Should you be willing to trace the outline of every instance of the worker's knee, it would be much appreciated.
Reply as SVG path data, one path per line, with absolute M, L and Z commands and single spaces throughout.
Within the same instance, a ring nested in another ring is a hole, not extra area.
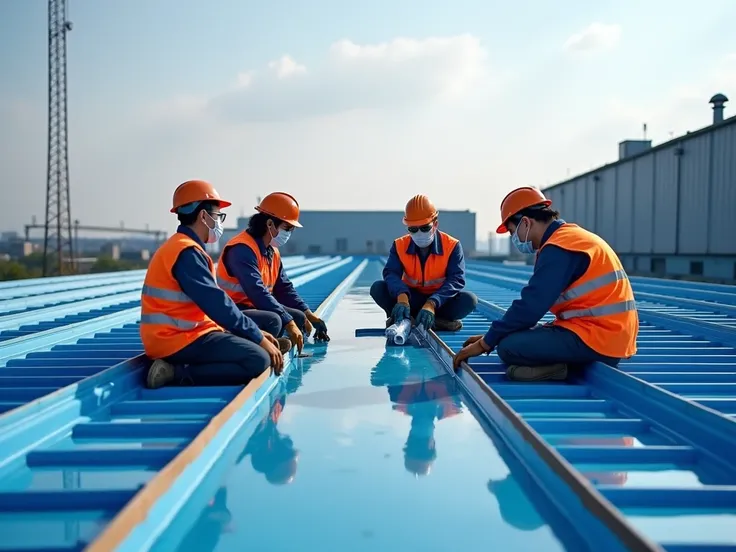
M 268 311 L 264 311 L 263 314 L 259 315 L 258 325 L 261 330 L 270 333 L 271 335 L 278 336 L 282 330 L 282 321 L 280 316 L 276 313 Z
M 507 365 L 515 364 L 516 362 L 518 347 L 516 343 L 517 340 L 514 334 L 510 334 L 502 339 L 496 346 L 496 352 L 503 363 Z
M 305 324 L 306 320 L 306 316 L 304 312 L 294 309 L 289 309 L 288 311 L 298 328 L 302 331 L 304 331 Z
M 381 305 L 386 302 L 387 298 L 389 298 L 388 286 L 384 280 L 378 280 L 373 283 L 370 289 L 370 295 L 377 304 Z
M 249 371 L 252 371 L 253 377 L 257 377 L 270 368 L 271 362 L 269 355 L 262 347 L 258 346 L 256 351 L 254 350 L 252 355 L 250 355 L 247 362 Z
M 466 291 L 462 291 L 443 304 L 437 312 L 437 317 L 449 320 L 461 320 L 474 311 L 477 305 L 478 300 L 475 294 Z
M 457 294 L 456 319 L 463 319 L 475 310 L 478 303 L 478 298 L 474 293 L 467 291 L 462 291 Z

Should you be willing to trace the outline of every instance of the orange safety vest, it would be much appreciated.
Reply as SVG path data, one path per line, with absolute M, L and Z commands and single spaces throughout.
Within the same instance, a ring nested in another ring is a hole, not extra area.
M 237 304 L 241 304 L 250 307 L 254 306 L 245 293 L 238 279 L 229 274 L 223 260 L 228 249 L 235 245 L 242 244 L 250 248 L 256 256 L 261 277 L 263 283 L 271 294 L 278 278 L 281 265 L 281 260 L 279 250 L 274 248 L 273 257 L 270 263 L 267 257 L 262 254 L 258 243 L 249 233 L 243 231 L 232 238 L 224 247 L 217 268 L 217 283 L 231 298 Z
M 394 240 L 395 247 L 404 271 L 402 279 L 409 287 L 425 295 L 429 295 L 439 290 L 446 278 L 447 269 L 450 256 L 459 241 L 445 233 L 440 231 L 436 234 L 440 240 L 442 255 L 430 254 L 427 258 L 423 268 L 418 254 L 410 254 L 406 251 L 412 242 L 410 234 Z
M 223 330 L 203 312 L 201 308 L 184 293 L 173 274 L 173 267 L 182 251 L 188 248 L 194 247 L 205 253 L 214 279 L 214 264 L 201 245 L 191 238 L 182 233 L 177 232 L 157 250 L 150 261 L 142 289 L 140 334 L 146 355 L 153 359 L 165 358 L 179 351 L 203 335 L 215 331 Z
M 549 245 L 554 245 L 568 251 L 585 253 L 591 259 L 587 271 L 564 291 L 549 311 L 557 317 L 552 324 L 575 332 L 587 346 L 602 355 L 614 358 L 629 358 L 637 352 L 636 342 L 639 324 L 634 295 L 629 279 L 617 255 L 601 237 L 574 224 L 565 223 L 555 231 L 540 250 Z

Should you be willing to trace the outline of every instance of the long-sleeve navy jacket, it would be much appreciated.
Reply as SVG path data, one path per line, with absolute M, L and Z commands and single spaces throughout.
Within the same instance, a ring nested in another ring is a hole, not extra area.
M 490 347 L 495 348 L 501 339 L 514 332 L 529 329 L 536 325 L 549 310 L 565 289 L 578 279 L 587 271 L 590 261 L 585 253 L 567 251 L 551 244 L 539 252 L 531 278 L 521 292 L 521 297 L 513 302 L 502 318 L 493 322 L 483 339 Z M 557 229 L 564 224 L 565 220 L 559 219 L 549 226 L 542 239 L 543 245 Z
M 287 276 L 283 268 L 283 263 L 279 268 L 278 277 L 271 294 L 264 284 L 256 256 L 251 248 L 243 244 L 237 244 L 228 248 L 219 261 L 224 262 L 228 273 L 236 278 L 247 296 L 257 310 L 276 312 L 280 317 L 284 326 L 294 319 L 284 308 L 284 306 L 302 311 L 308 310 L 309 306 L 304 302 Z M 274 252 L 271 246 L 265 246 L 261 238 L 255 238 L 261 254 L 271 262 L 273 261 Z
M 257 325 L 240 311 L 231 299 L 217 284 L 209 267 L 208 261 L 204 253 L 198 249 L 192 247 L 181 252 L 172 269 L 173 275 L 186 295 L 199 306 L 204 313 L 224 329 L 235 335 L 257 343 L 261 342 L 263 335 Z M 204 249 L 204 244 L 192 230 L 184 226 L 179 226 L 177 232 L 184 234 L 198 242 Z
M 465 286 L 465 266 L 464 255 L 461 243 L 458 242 L 450 255 L 446 272 L 446 278 L 441 288 L 428 297 L 434 302 L 437 308 L 441 307 L 447 300 L 457 295 Z M 404 270 L 396 249 L 395 241 L 390 250 L 387 262 L 383 270 L 383 278 L 387 285 L 390 294 L 394 299 L 403 293 L 411 296 L 411 289 L 402 279 Z M 443 255 L 443 245 L 437 234 L 430 248 L 429 255 Z M 427 257 L 422 257 L 420 249 L 410 240 L 407 250 L 408 255 L 418 255 L 423 269 Z

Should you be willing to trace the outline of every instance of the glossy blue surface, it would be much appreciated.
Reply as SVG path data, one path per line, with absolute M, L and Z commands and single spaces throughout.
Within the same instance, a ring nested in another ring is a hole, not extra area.
M 117 512 L 206 426 L 207 422 L 233 399 L 242 387 L 173 387 L 153 391 L 142 388 L 145 360 L 137 356 L 142 350 L 135 322 L 69 344 L 51 345 L 47 351 L 28 352 L 24 358 L 11 358 L 0 370 L 0 398 L 22 407 L 0 418 L 0 528 L 5 537 L 0 541 L 0 550 L 35 549 L 78 550 L 94 538 Z M 304 262 L 293 280 L 305 299 L 315 306 L 321 304 L 360 262 L 351 258 Z M 84 332 L 101 324 L 105 316 L 60 326 L 50 333 L 43 331 L 23 339 L 32 344 L 52 343 L 67 331 Z M 24 404 L 62 387 L 63 391 L 29 404 Z M 0 345 L 0 355 L 14 347 L 9 340 Z
M 297 550 L 475 550 L 492 535 L 494 545 L 504 550 L 565 550 L 561 540 L 529 501 L 498 448 L 466 407 L 455 380 L 428 350 L 414 347 L 387 347 L 382 337 L 355 338 L 354 327 L 380 327 L 386 318 L 372 303 L 365 288 L 357 288 L 342 301 L 331 319 L 332 339 L 325 354 L 302 360 L 290 375 L 285 392 L 272 398 L 272 409 L 260 420 L 209 505 L 189 517 L 192 525 L 173 532 L 184 538 L 176 542 L 172 536 L 160 543 L 156 550 Z
M 728 414 L 732 411 L 735 394 L 729 382 L 735 371 L 736 350 L 718 343 L 708 331 L 701 331 L 698 337 L 679 330 L 677 319 L 691 317 L 673 307 L 666 309 L 675 320 L 666 326 L 651 323 L 646 305 L 640 310 L 641 326 L 637 356 L 621 363 L 621 372 L 601 365 L 563 383 L 518 384 L 506 382 L 497 355 L 472 359 L 470 365 L 522 416 L 555 447 L 615 505 L 619 506 L 635 528 L 663 545 L 736 545 L 736 534 L 733 523 L 736 512 L 736 465 L 733 461 L 736 427 L 729 418 L 701 409 L 686 398 Z M 509 306 L 528 277 L 528 270 L 472 262 L 469 286 L 482 298 L 493 302 L 499 313 Z M 456 350 L 468 334 L 484 332 L 493 313 L 487 307 L 468 319 L 461 334 L 442 337 Z M 679 395 L 680 399 L 637 383 L 639 378 Z M 663 285 L 634 281 L 634 288 Z M 689 287 L 683 287 L 686 293 L 694 293 Z
M 367 296 L 367 286 L 380 276 L 380 263 L 370 263 L 351 295 L 339 302 L 329 324 L 332 343 L 310 349 L 316 356 L 298 361 L 287 379 L 279 379 L 266 401 L 244 407 L 244 421 L 217 465 L 211 468 L 169 524 L 164 499 L 124 551 L 155 550 L 323 550 L 476 550 L 480 546 L 508 550 L 585 550 L 582 533 L 589 521 L 576 518 L 581 526 L 569 526 L 558 509 L 571 497 L 548 503 L 542 490 L 552 488 L 543 473 L 526 471 L 534 463 L 510 440 L 508 423 L 489 429 L 479 403 L 472 403 L 429 349 L 386 347 L 384 338 L 355 337 L 355 328 L 382 328 L 385 318 Z M 170 388 L 152 392 L 140 388 L 143 365 L 135 322 L 142 271 L 0 285 L 0 410 L 17 409 L 0 416 L 0 529 L 8 538 L 0 540 L 0 550 L 80 550 L 99 534 L 118 511 L 234 397 L 239 388 Z M 680 552 L 736 550 L 736 301 L 736 287 L 632 277 L 640 311 L 639 353 L 616 370 L 596 364 L 566 383 L 518 384 L 507 382 L 497 356 L 475 358 L 470 364 L 485 382 L 557 452 L 623 514 L 626 523 L 669 550 Z M 489 321 L 508 307 L 530 275 L 530 268 L 469 261 L 468 286 L 484 300 L 459 333 L 439 335 L 455 351 L 469 335 L 486 331 Z M 284 259 L 293 281 L 313 307 L 322 302 L 362 260 L 321 257 Z

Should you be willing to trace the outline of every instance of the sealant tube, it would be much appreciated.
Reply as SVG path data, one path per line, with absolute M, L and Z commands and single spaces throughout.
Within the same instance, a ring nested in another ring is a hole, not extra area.
M 396 330 L 394 335 L 393 340 L 396 345 L 404 345 L 408 338 L 411 331 L 411 320 L 406 319 L 396 325 Z

